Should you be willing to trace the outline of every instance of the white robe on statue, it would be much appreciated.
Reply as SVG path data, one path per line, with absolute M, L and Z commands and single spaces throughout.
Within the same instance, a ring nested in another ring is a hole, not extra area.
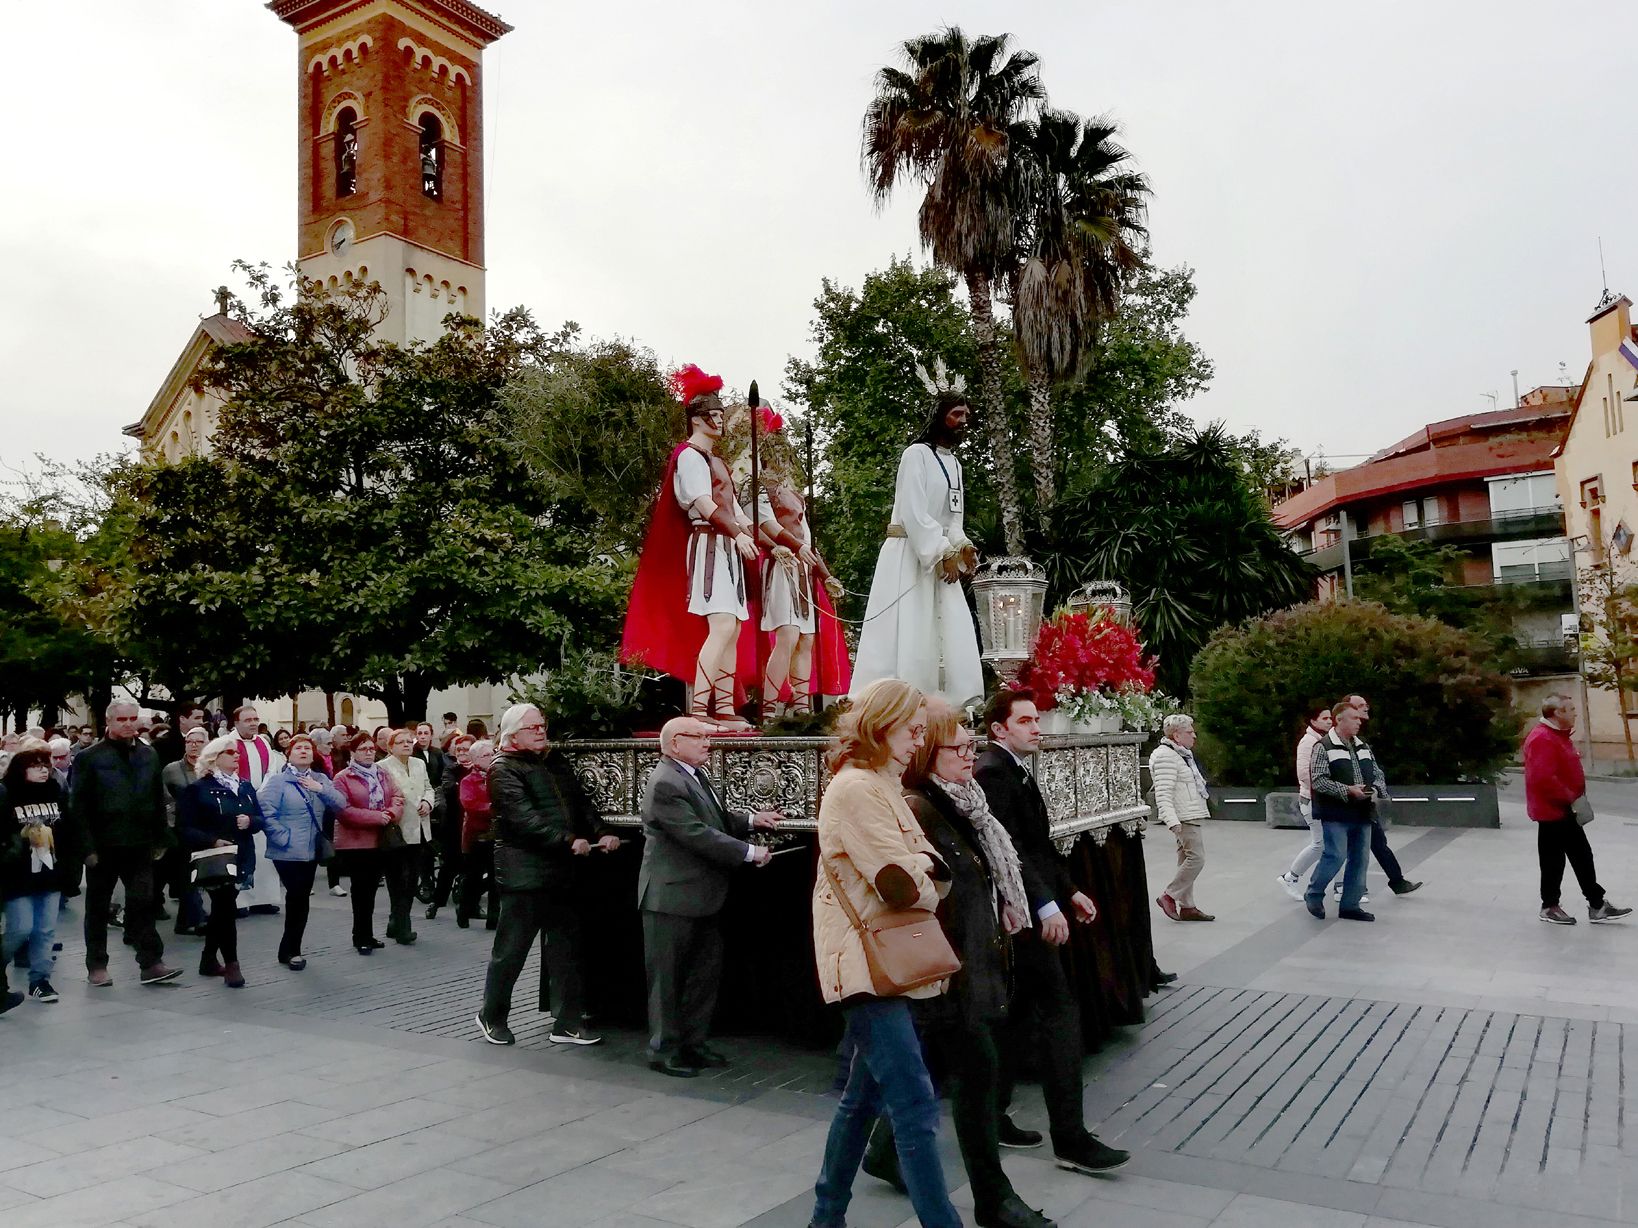
M 269 905 L 279 908 L 283 901 L 282 883 L 267 854 L 266 836 L 260 832 L 253 834 L 252 841 L 256 858 L 252 889 L 239 894 L 238 903 L 241 908 Z M 248 776 L 241 770 L 241 777 L 247 779 L 258 793 L 265 778 L 285 765 L 285 757 L 272 748 L 269 740 L 259 735 L 251 739 L 242 739 L 235 733 L 235 741 L 242 744 L 246 754 L 240 763 L 248 765 Z
M 939 580 L 934 569 L 947 552 L 970 544 L 963 531 L 961 502 L 966 496 L 960 463 L 951 452 L 917 443 L 902 454 L 895 486 L 893 525 L 902 526 L 905 536 L 888 535 L 881 547 L 861 631 L 851 693 L 856 697 L 869 682 L 895 676 L 930 694 L 943 694 L 958 705 L 983 694 L 983 680 L 975 624 L 961 584 Z M 953 509 L 951 491 L 959 492 Z

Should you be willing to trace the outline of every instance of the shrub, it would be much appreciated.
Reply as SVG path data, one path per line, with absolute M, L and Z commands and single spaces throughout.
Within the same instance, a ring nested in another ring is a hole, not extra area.
M 1494 779 L 1515 752 L 1521 723 L 1511 706 L 1509 680 L 1486 664 L 1487 649 L 1477 638 L 1432 619 L 1395 615 L 1374 602 L 1305 603 L 1237 626 L 1220 629 L 1193 660 L 1191 682 L 1202 758 L 1217 780 L 1241 785 L 1286 786 L 1294 782 L 1294 753 L 1309 703 L 1331 703 L 1352 692 L 1370 700 L 1371 720 L 1366 734 L 1391 784 Z

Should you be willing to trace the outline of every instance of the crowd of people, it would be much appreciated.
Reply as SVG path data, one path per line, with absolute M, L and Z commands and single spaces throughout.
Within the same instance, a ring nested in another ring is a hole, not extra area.
M 341 725 L 269 737 L 253 706 L 222 715 L 219 736 L 202 707 L 146 729 L 136 703 L 109 704 L 101 741 L 73 729 L 8 735 L 0 755 L 4 964 L 27 967 L 29 998 L 54 1003 L 55 922 L 65 899 L 83 892 L 87 982 L 110 986 L 108 928 L 121 927 L 144 985 L 174 980 L 158 930 L 167 888 L 177 904 L 176 933 L 202 937 L 198 975 L 242 987 L 238 922 L 254 912 L 284 913 L 276 960 L 294 973 L 306 967 L 303 940 L 321 866 L 333 893 L 351 898 L 353 948 L 368 957 L 387 945 L 375 935 L 378 892 L 387 887 L 386 939 L 408 947 L 418 882 L 431 920 L 453 900 L 459 927 L 481 918 L 495 934 L 475 1023 L 484 1041 L 507 1046 L 512 992 L 534 942 L 543 936 L 553 1044 L 596 1045 L 582 978 L 583 950 L 574 884 L 581 860 L 621 848 L 533 704 L 508 708 L 492 743 L 482 722 L 361 730 Z M 820 810 L 812 918 L 818 989 L 843 1014 L 842 1089 L 816 1185 L 814 1228 L 842 1225 L 859 1169 L 901 1190 L 924 1225 L 960 1225 L 936 1145 L 939 1087 L 946 1087 L 978 1223 L 986 1228 L 1051 1228 L 1009 1182 L 1002 1151 L 1048 1142 L 1010 1117 L 1020 1060 L 1038 1071 L 1056 1164 L 1088 1175 L 1116 1172 L 1130 1157 L 1096 1138 L 1084 1124 L 1080 1012 L 1062 958 L 1072 927 L 1099 916 L 1056 846 L 1032 761 L 1041 741 L 1039 713 L 1029 690 L 998 690 L 974 730 L 959 709 L 896 678 L 869 684 L 840 718 Z M 636 896 L 643 933 L 651 1069 L 683 1079 L 731 1062 L 709 1042 L 724 958 L 720 917 L 736 871 L 769 865 L 781 814 L 733 809 L 706 772 L 715 726 L 689 716 L 667 722 L 641 804 L 644 843 Z M 1373 854 L 1397 896 L 1422 887 L 1405 876 L 1386 838 L 1387 780 L 1363 731 L 1371 711 L 1363 695 L 1311 707 L 1294 757 L 1299 809 L 1311 835 L 1277 881 L 1319 919 L 1334 888 L 1344 920 L 1371 921 L 1366 873 Z M 1568 697 L 1550 695 L 1523 748 L 1527 811 L 1537 825 L 1543 922 L 1575 924 L 1559 903 L 1565 863 L 1573 869 L 1595 923 L 1628 916 L 1599 887 L 1585 825 L 1591 818 Z M 1150 758 L 1153 814 L 1176 838 L 1177 873 L 1155 903 L 1173 922 L 1211 922 L 1195 901 L 1212 794 L 1194 752 L 1194 720 L 1171 715 Z M 934 917 L 950 962 L 928 948 L 889 950 L 882 933 Z M 1 984 L 4 1010 L 24 1000 Z M 909 975 L 917 958 L 933 971 Z

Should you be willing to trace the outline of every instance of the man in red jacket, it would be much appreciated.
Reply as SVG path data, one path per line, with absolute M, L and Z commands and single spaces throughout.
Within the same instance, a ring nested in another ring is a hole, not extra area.
M 1537 823 L 1538 847 L 1541 875 L 1541 920 L 1550 924 L 1573 925 L 1577 921 L 1559 906 L 1563 870 L 1567 857 L 1589 906 L 1590 922 L 1612 920 L 1629 915 L 1634 910 L 1611 905 L 1596 880 L 1593 854 L 1584 829 L 1573 813 L 1573 805 L 1585 795 L 1585 774 L 1572 740 L 1578 713 L 1568 695 L 1548 695 L 1541 704 L 1542 721 L 1525 737 L 1523 753 L 1527 814 Z

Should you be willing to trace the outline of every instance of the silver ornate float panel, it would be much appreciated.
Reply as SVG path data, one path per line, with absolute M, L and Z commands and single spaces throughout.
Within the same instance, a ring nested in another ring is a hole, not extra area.
M 1141 835 L 1148 813 L 1139 796 L 1138 755 L 1146 734 L 1058 735 L 1045 739 L 1034 766 L 1047 804 L 1054 839 L 1065 852 L 1085 832 L 1101 844 L 1117 824 L 1130 835 Z M 708 769 L 733 808 L 778 810 L 787 816 L 783 833 L 814 832 L 820 800 L 830 775 L 823 758 L 830 741 L 822 738 L 722 737 L 713 746 Z M 607 821 L 622 826 L 640 825 L 641 800 L 649 778 L 660 759 L 658 739 L 648 738 L 559 743 Z

